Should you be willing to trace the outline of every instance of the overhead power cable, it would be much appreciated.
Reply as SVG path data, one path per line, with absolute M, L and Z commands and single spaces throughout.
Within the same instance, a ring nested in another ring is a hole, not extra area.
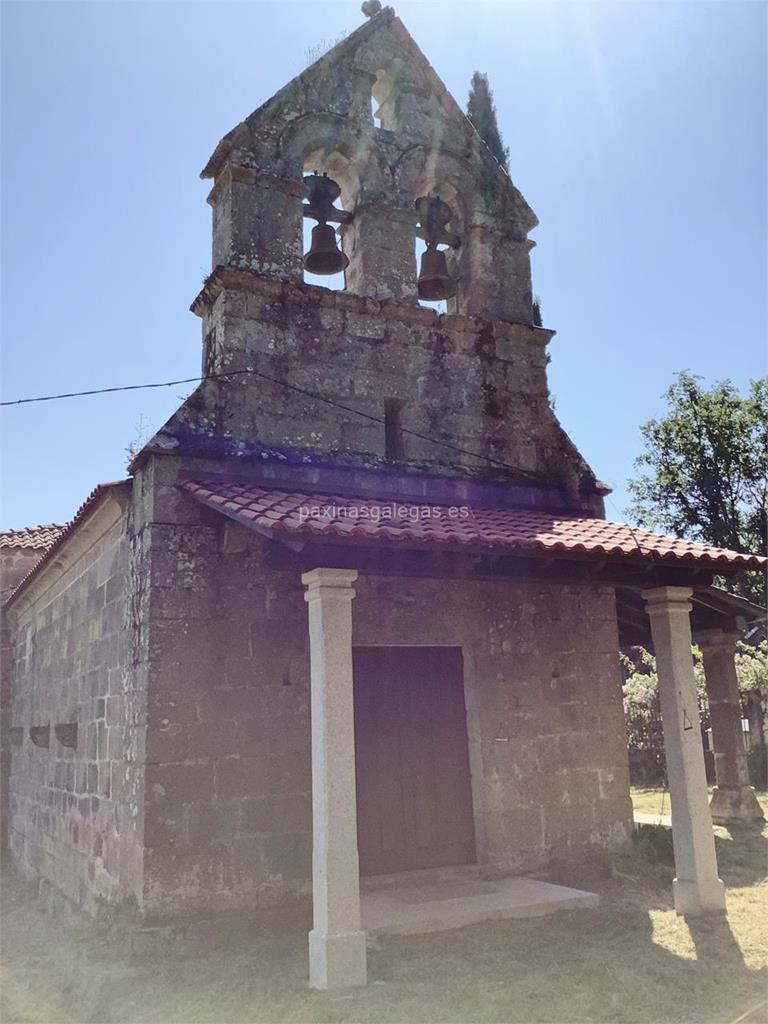
M 248 370 L 244 371 L 232 371 L 226 374 L 216 374 L 163 382 L 119 386 L 48 395 L 0 402 L 0 407 L 4 407 L 88 396 L 126 391 L 165 387 L 189 383 L 195 383 L 218 377 L 229 377 L 241 373 L 250 373 L 254 371 Z
M 384 418 L 345 405 L 325 396 L 254 369 L 245 369 L 169 381 L 95 389 L 0 402 L 1 407 L 127 391 L 158 388 L 248 375 L 257 377 L 314 400 L 320 401 L 340 410 L 383 425 L 387 422 Z M 401 433 L 466 456 L 478 459 L 507 470 L 539 484 L 545 475 L 526 471 L 488 455 L 472 451 L 446 441 L 400 426 Z M 646 553 L 634 530 L 629 526 L 630 533 L 637 548 L 642 554 Z M 619 511 L 610 497 L 612 505 Z
M 328 397 L 254 369 L 245 369 L 162 382 L 120 386 L 41 396 L 0 402 L 0 407 L 6 407 L 102 394 L 158 388 L 245 375 L 254 376 L 314 400 L 323 402 L 340 410 L 380 424 L 385 424 L 384 418 L 347 406 Z M 459 446 L 401 426 L 400 431 L 405 434 L 454 452 L 484 461 L 496 466 L 507 469 L 525 478 L 539 482 L 543 479 L 543 475 L 524 470 L 488 455 L 472 451 Z

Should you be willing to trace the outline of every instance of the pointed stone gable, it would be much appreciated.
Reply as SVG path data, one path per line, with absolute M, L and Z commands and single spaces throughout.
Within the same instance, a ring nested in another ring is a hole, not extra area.
M 415 144 L 422 144 L 425 125 L 435 144 L 449 151 L 452 144 L 465 158 L 471 153 L 489 188 L 511 195 L 527 232 L 538 224 L 537 218 L 483 142 L 478 133 L 392 8 L 384 8 L 380 13 L 343 39 L 265 102 L 220 141 L 201 174 L 202 179 L 216 178 L 228 162 L 248 166 L 264 168 L 265 141 L 270 135 L 276 143 L 276 165 L 287 125 L 297 120 L 305 120 L 309 111 L 327 114 L 329 118 L 351 118 L 360 122 L 361 129 L 371 128 L 369 104 L 371 92 L 377 102 L 383 128 L 391 130 L 397 121 L 403 121 L 395 130 L 406 138 L 413 135 Z M 403 96 L 409 94 L 419 101 L 416 111 Z M 362 78 L 362 97 L 356 87 Z M 416 115 L 410 123 L 405 113 Z
M 214 265 L 242 266 L 286 280 L 300 280 L 303 272 L 300 254 L 302 175 L 317 169 L 339 182 L 343 209 L 356 213 L 353 222 L 344 229 L 344 249 L 351 261 L 346 290 L 376 298 L 415 299 L 415 267 L 411 267 L 415 198 L 439 194 L 453 210 L 450 230 L 464 241 L 453 262 L 453 272 L 463 283 L 452 312 L 533 323 L 528 232 L 538 223 L 534 213 L 493 156 L 394 12 L 386 8 L 305 70 L 222 139 L 201 175 L 215 180 L 209 200 L 214 210 Z M 401 256 L 384 269 L 375 254 L 384 248 Z

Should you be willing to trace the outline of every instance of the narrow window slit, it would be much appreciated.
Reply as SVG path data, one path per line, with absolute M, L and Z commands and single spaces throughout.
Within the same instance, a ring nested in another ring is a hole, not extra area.
M 395 398 L 384 398 L 385 426 L 385 457 L 392 461 L 402 460 L 405 456 L 404 438 L 402 431 L 401 414 L 405 404 L 403 400 Z

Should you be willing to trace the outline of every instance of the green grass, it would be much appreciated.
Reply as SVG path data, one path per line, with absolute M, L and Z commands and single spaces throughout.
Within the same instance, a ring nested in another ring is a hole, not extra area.
M 646 814 L 670 814 L 670 800 L 668 790 L 661 787 L 639 787 L 633 786 L 631 790 L 632 801 L 635 811 Z M 768 819 L 768 791 L 756 791 L 757 799 Z
M 333 995 L 306 989 L 306 918 L 300 909 L 287 914 L 231 916 L 161 936 L 151 946 L 131 952 L 130 933 L 124 925 L 86 922 L 70 926 L 47 917 L 30 903 L 30 890 L 11 877 L 4 884 L 2 1023 L 43 1022 L 47 1024 L 144 1024 L 266 1022 L 517 1022 L 521 1024 L 630 1024 L 728 1024 L 766 997 L 768 894 L 766 859 L 768 832 L 717 830 L 720 871 L 728 887 L 728 915 L 686 924 L 671 908 L 671 866 L 648 862 L 629 850 L 606 862 L 595 861 L 580 872 L 563 868 L 551 880 L 580 884 L 601 891 L 601 907 L 537 920 L 494 922 L 452 932 L 379 941 L 369 947 L 369 987 Z

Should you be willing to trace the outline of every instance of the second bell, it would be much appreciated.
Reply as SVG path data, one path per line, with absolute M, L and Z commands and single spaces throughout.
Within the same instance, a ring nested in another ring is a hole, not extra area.
M 455 280 L 449 275 L 445 252 L 429 244 L 421 258 L 420 270 L 418 280 L 418 292 L 419 298 L 429 301 L 433 301 L 450 298 L 456 294 L 457 286 Z
M 332 275 L 345 270 L 349 263 L 349 259 L 339 248 L 335 230 L 331 224 L 317 224 L 312 230 L 310 248 L 304 258 L 304 265 L 308 272 L 319 275 Z

